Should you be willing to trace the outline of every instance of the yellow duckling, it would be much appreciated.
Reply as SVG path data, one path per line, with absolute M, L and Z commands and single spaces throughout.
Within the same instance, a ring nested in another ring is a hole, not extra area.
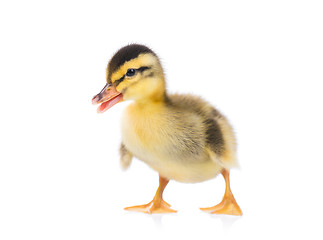
M 182 182 L 191 183 L 200 182 L 214 178 L 221 172 L 227 184 L 222 202 L 213 207 L 200 209 L 207 212 L 220 214 L 243 215 L 230 189 L 229 169 L 237 165 L 235 136 L 230 125 L 224 116 L 209 104 L 198 97 L 189 95 L 167 94 L 165 86 L 165 78 L 161 64 L 156 54 L 146 46 L 135 44 L 131 44 L 120 49 L 109 62 L 107 69 L 107 85 L 91 100 L 95 104 L 100 104 L 97 111 L 102 113 L 117 103 L 124 100 L 134 100 L 126 109 L 122 118 L 122 141 L 120 149 L 122 167 L 127 168 L 130 164 L 133 157 L 140 159 L 159 173 L 159 187 L 153 200 L 149 204 L 125 208 L 127 210 L 138 211 L 146 213 L 159 213 L 176 212 L 163 200 L 162 194 L 170 179 Z

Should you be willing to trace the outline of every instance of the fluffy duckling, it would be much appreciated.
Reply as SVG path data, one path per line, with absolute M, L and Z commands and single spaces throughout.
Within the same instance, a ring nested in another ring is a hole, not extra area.
M 192 183 L 205 181 L 216 177 L 220 172 L 223 176 L 226 183 L 225 193 L 222 202 L 212 207 L 200 209 L 211 213 L 235 215 L 242 215 L 242 211 L 238 205 L 230 189 L 229 170 L 237 165 L 235 137 L 232 128 L 225 117 L 208 103 L 198 97 L 190 95 L 168 94 L 165 87 L 165 79 L 162 66 L 156 54 L 146 46 L 135 44 L 131 44 L 120 49 L 108 63 L 106 79 L 107 83 L 100 93 L 93 97 L 92 102 L 99 105 L 98 112 L 104 112 L 120 101 L 133 100 L 131 104 L 126 108 L 122 118 L 122 141 L 120 149 L 122 167 L 127 168 L 130 164 L 133 157 L 141 160 L 159 173 L 159 187 L 153 200 L 149 204 L 125 208 L 127 210 L 149 213 L 161 213 L 176 212 L 163 200 L 162 194 L 170 179 L 181 182 Z

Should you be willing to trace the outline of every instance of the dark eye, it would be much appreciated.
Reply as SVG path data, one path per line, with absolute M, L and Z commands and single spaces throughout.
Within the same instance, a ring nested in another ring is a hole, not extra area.
M 128 69 L 126 75 L 126 76 L 130 77 L 135 75 L 136 71 L 136 69 Z

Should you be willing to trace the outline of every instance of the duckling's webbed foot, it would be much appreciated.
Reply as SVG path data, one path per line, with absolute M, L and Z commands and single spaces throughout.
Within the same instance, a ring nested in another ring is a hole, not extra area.
M 141 205 L 130 207 L 125 208 L 125 210 L 132 211 L 141 212 L 150 214 L 155 213 L 174 213 L 178 211 L 171 209 L 169 204 L 162 200 L 159 202 L 154 200 L 149 203 L 144 205 Z
M 153 200 L 147 204 L 130 207 L 124 208 L 126 209 L 124 210 L 141 212 L 150 214 L 155 213 L 174 213 L 178 211 L 171 209 L 169 204 L 162 199 L 162 195 L 165 188 L 169 181 L 169 180 L 166 179 L 160 176 L 159 177 L 159 187 Z
M 237 203 L 232 193 L 230 188 L 229 173 L 227 170 L 223 170 L 222 173 L 226 183 L 226 188 L 224 196 L 221 202 L 218 204 L 212 207 L 206 208 L 199 208 L 203 211 L 208 212 L 212 214 L 223 214 L 240 216 L 242 215 L 242 211 L 238 204 Z

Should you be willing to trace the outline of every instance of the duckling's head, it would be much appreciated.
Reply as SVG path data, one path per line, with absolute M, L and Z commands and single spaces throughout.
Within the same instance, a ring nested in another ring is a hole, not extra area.
M 108 64 L 106 74 L 106 79 L 107 83 L 101 91 L 100 93 L 94 96 L 92 100 L 93 104 L 101 104 L 98 109 L 98 112 L 102 113 L 110 108 L 117 103 L 124 100 L 134 100 L 139 102 L 152 101 L 163 101 L 165 94 L 165 81 L 162 67 L 156 54 L 146 46 L 137 44 L 131 44 L 120 49 L 111 59 Z

